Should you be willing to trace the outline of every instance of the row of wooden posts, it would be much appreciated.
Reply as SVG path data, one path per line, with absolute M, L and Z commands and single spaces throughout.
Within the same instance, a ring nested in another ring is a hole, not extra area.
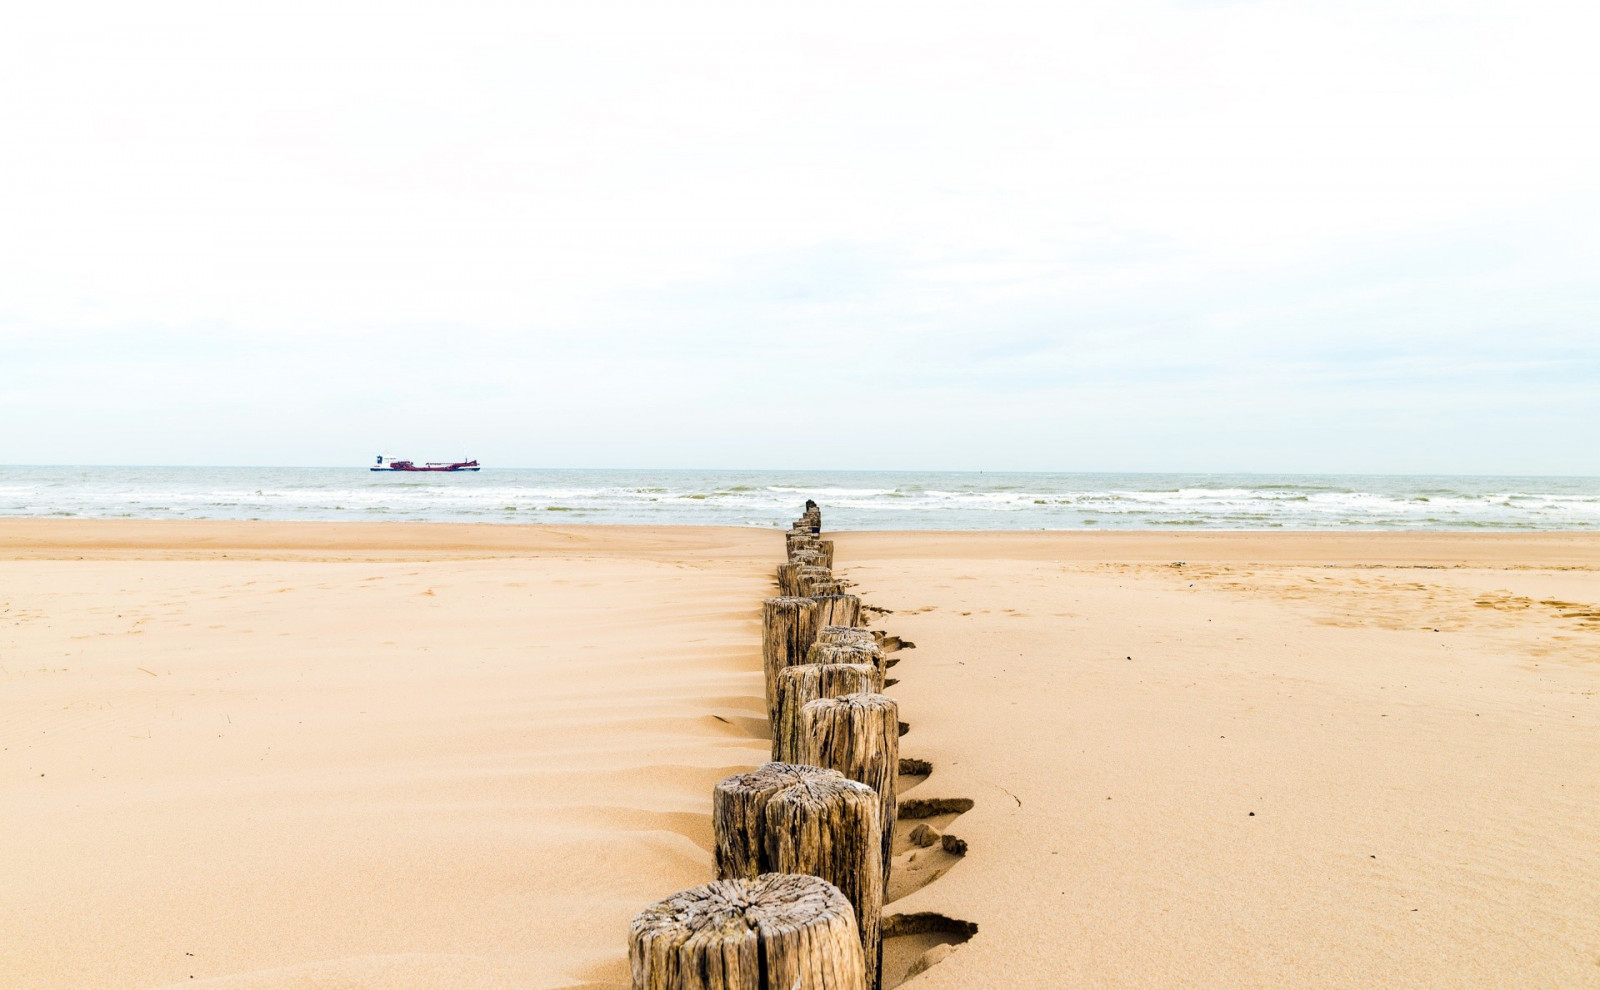
M 633 990 L 881 990 L 882 910 L 889 879 L 897 800 L 899 718 L 896 702 L 883 694 L 887 658 L 877 635 L 863 627 L 861 601 L 833 577 L 833 541 L 821 539 L 821 510 L 810 500 L 786 536 L 787 561 L 777 567 L 781 596 L 763 602 L 763 650 L 767 708 L 772 728 L 772 762 L 718 783 L 713 792 L 716 881 L 675 894 L 637 914 L 629 930 Z

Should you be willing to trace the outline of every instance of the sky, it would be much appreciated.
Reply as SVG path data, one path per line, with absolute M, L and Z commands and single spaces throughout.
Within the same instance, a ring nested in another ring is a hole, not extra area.
M 1600 246 L 1599 9 L 1587 4 L 1446 2 L 764 3 L 143 2 L 34 4 L 7 11 L 0 35 L 0 464 L 363 464 L 380 451 L 427 461 L 473 455 L 489 466 L 1600 474 Z

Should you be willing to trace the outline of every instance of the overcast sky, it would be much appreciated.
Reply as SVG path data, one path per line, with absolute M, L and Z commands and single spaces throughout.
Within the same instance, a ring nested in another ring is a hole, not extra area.
M 860 3 L 167 3 L 13 4 L 0 27 L 0 463 L 363 464 L 379 451 L 426 459 L 475 455 L 490 465 L 1416 472 L 1600 474 L 1600 69 L 1592 4 L 1358 2 Z

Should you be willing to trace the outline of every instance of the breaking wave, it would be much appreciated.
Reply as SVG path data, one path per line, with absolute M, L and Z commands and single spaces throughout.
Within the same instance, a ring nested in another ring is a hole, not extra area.
M 476 474 L 392 475 L 344 468 L 82 468 L 0 467 L 0 516 L 69 516 L 83 518 L 172 518 L 518 522 L 540 519 L 561 522 L 784 526 L 808 497 L 826 506 L 830 529 L 1159 529 L 1175 526 L 1222 529 L 1566 530 L 1600 528 L 1600 479 L 1491 477 L 822 472 L 484 470 Z

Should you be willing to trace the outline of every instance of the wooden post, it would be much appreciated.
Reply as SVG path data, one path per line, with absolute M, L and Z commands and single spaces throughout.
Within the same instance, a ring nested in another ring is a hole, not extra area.
M 806 745 L 805 763 L 840 771 L 845 776 L 875 788 L 881 801 L 883 876 L 887 886 L 892 857 L 892 839 L 897 810 L 896 797 L 899 728 L 898 705 L 893 699 L 881 694 L 855 694 L 837 698 L 821 698 L 807 703 L 801 710 L 801 733 Z
M 881 817 L 877 792 L 832 770 L 771 761 L 753 772 L 724 779 L 713 791 L 716 869 L 719 879 L 750 879 L 764 873 L 811 874 L 836 885 L 853 907 L 864 960 L 867 988 L 877 987 L 881 958 L 880 926 L 884 889 L 881 876 Z
M 800 713 L 805 704 L 818 698 L 829 698 L 860 693 L 881 693 L 884 685 L 883 669 L 870 664 L 846 663 L 815 663 L 807 662 L 787 667 L 778 672 L 778 698 L 777 715 L 772 725 L 772 760 L 797 763 L 804 761 L 806 756 Z
M 796 987 L 850 990 L 867 990 L 861 943 L 849 900 L 834 886 L 819 877 L 771 873 L 752 879 L 719 880 L 675 894 L 635 915 L 629 930 L 629 954 L 633 990 L 791 990 Z
M 789 563 L 797 565 L 805 565 L 823 567 L 827 566 L 824 562 L 824 556 L 820 550 L 809 546 L 799 546 L 791 553 Z
M 819 639 L 809 647 L 805 658 L 805 664 L 870 664 L 880 673 L 880 684 L 877 690 L 881 692 L 881 681 L 887 670 L 887 657 L 883 650 L 869 638 L 866 642 L 823 642 Z
M 819 571 L 831 580 L 831 571 L 821 565 L 821 555 L 814 552 L 809 552 L 797 556 L 789 562 L 777 565 L 777 573 L 780 590 L 785 595 L 796 595 L 800 586 L 798 578 L 803 568 L 807 573 L 814 574 Z
M 852 643 L 857 642 L 881 646 L 877 635 L 874 631 L 863 628 L 838 625 L 827 625 L 819 628 L 816 641 L 824 643 Z
M 834 577 L 830 570 L 824 567 L 803 565 L 795 570 L 795 582 L 799 596 L 816 598 L 823 595 L 841 593 L 842 586 Z
M 795 553 L 802 551 L 811 551 L 822 554 L 822 565 L 832 568 L 834 558 L 834 540 L 823 540 L 812 534 L 791 532 L 787 535 L 786 544 L 786 552 L 793 561 Z
M 802 662 L 819 626 L 817 619 L 821 610 L 816 600 L 802 597 L 779 597 L 766 599 L 763 606 L 763 656 L 767 704 L 770 719 L 777 719 L 777 672 L 785 667 Z
M 797 553 L 815 553 L 821 555 L 821 565 L 831 567 L 833 563 L 833 550 L 834 544 L 832 540 L 823 540 L 814 536 L 799 538 L 791 538 L 786 545 L 786 550 L 792 561 Z
M 815 629 L 830 625 L 849 626 L 860 626 L 860 600 L 857 596 L 844 594 L 824 595 L 813 599 L 818 603 Z M 815 636 L 814 629 L 806 644 L 807 648 Z
M 796 585 L 803 587 L 807 580 L 832 580 L 831 571 L 812 563 L 797 563 L 792 571 Z

